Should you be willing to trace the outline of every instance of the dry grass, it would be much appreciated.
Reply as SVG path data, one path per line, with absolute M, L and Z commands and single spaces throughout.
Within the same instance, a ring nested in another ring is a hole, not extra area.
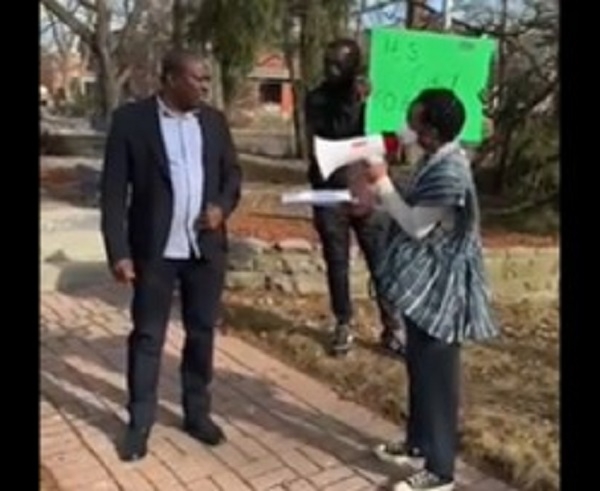
M 504 332 L 501 339 L 484 346 L 466 347 L 463 357 L 464 375 L 463 415 L 461 444 L 463 456 L 472 463 L 528 491 L 558 491 L 559 459 L 558 424 L 558 306 L 556 302 L 541 304 L 523 303 L 497 306 Z M 381 354 L 376 347 L 377 332 L 370 327 L 376 317 L 370 302 L 358 302 L 357 307 L 358 339 L 356 348 L 346 359 L 333 359 L 325 355 L 324 346 L 327 336 L 327 319 L 322 315 L 328 310 L 324 299 L 265 297 L 244 292 L 244 295 L 228 294 L 226 321 L 236 334 L 299 368 L 325 381 L 343 396 L 367 406 L 397 423 L 403 420 L 406 404 L 405 391 L 406 377 L 401 363 Z

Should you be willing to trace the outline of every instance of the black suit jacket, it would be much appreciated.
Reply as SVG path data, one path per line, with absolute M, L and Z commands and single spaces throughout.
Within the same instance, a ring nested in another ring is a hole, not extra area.
M 108 259 L 111 265 L 121 259 L 130 258 L 136 261 L 152 261 L 162 257 L 169 234 L 173 209 L 173 193 L 171 185 L 169 166 L 160 127 L 157 98 L 153 97 L 119 107 L 113 114 L 112 123 L 107 139 L 101 185 L 101 228 Z M 221 207 L 227 218 L 236 207 L 240 198 L 241 172 L 228 124 L 223 113 L 203 103 L 198 113 L 203 139 L 204 194 L 203 207 L 210 203 Z M 224 224 L 218 231 L 200 231 L 198 240 L 201 253 L 209 259 L 222 255 L 227 249 L 226 229 Z

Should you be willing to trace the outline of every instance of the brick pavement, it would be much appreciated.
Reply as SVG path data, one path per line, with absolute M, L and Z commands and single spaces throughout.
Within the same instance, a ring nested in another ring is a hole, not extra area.
M 399 478 L 403 471 L 378 462 L 370 455 L 369 448 L 377 440 L 394 436 L 397 428 L 358 405 L 341 400 L 325 386 L 231 336 L 218 336 L 214 396 L 214 415 L 228 435 L 228 443 L 214 449 L 204 447 L 181 432 L 178 427 L 180 420 L 178 373 L 178 355 L 182 340 L 182 328 L 175 317 L 170 327 L 162 365 L 158 421 L 151 436 L 147 458 L 135 464 L 123 464 L 118 459 L 114 446 L 126 420 L 124 383 L 125 341 L 129 326 L 127 310 L 128 291 L 100 285 L 71 296 L 55 292 L 42 295 L 41 303 L 41 396 L 40 401 L 41 461 L 52 472 L 62 491 L 360 491 L 384 489 L 390 478 Z M 460 491 L 509 491 L 508 487 L 460 463 L 458 477 Z

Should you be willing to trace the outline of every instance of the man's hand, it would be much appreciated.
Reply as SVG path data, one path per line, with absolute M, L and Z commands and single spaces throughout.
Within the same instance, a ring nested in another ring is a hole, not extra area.
M 133 262 L 129 259 L 121 259 L 114 264 L 112 268 L 112 273 L 116 281 L 123 284 L 131 284 L 135 279 L 135 272 Z
M 224 215 L 222 209 L 218 206 L 212 204 L 208 204 L 205 211 L 201 216 L 198 223 L 200 229 L 211 230 L 215 230 L 219 228 L 222 224 L 224 219 Z

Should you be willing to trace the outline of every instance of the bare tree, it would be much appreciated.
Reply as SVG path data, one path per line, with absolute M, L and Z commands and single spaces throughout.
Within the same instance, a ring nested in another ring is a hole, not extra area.
M 299 41 L 298 36 L 299 19 L 293 10 L 293 6 L 289 0 L 285 2 L 282 17 L 282 49 L 291 84 L 294 103 L 293 112 L 293 135 L 294 141 L 293 146 L 295 155 L 303 157 L 306 153 L 306 143 L 303 137 L 304 119 L 303 102 L 303 88 L 297 72 L 298 46 Z
M 472 33 L 476 30 L 494 37 L 499 41 L 494 87 L 487 99 L 487 115 L 494 123 L 494 132 L 482 143 L 474 166 L 487 168 L 485 173 L 491 176 L 489 189 L 499 195 L 509 194 L 519 205 L 509 208 L 511 213 L 553 201 L 557 202 L 559 181 L 558 168 L 558 95 L 560 87 L 558 72 L 558 8 L 552 0 L 524 0 L 516 10 L 508 0 L 499 0 L 494 8 L 483 11 L 476 2 L 464 2 L 463 7 L 463 16 L 470 24 L 463 22 L 462 29 Z
M 154 0 L 145 14 L 143 22 L 131 38 L 126 50 L 122 55 L 121 63 L 130 67 L 130 76 L 126 88 L 128 97 L 145 97 L 156 90 L 158 83 L 158 76 L 161 60 L 166 51 L 172 46 L 172 9 L 168 2 Z
M 69 77 L 71 71 L 73 67 L 73 54 L 77 46 L 78 38 L 75 34 L 57 19 L 52 13 L 48 12 L 43 9 L 43 19 L 40 26 L 41 30 L 40 35 L 46 38 L 46 45 L 48 48 L 48 59 L 57 65 L 60 82 L 66 98 L 70 98 L 71 87 Z M 80 6 L 75 2 L 70 0 L 65 7 L 75 15 Z
M 210 52 L 213 56 L 213 73 L 221 83 L 216 88 L 221 90 L 224 109 L 229 112 L 245 77 L 251 71 L 258 51 L 271 39 L 274 25 L 279 18 L 277 14 L 280 2 L 276 0 L 255 0 L 251 2 L 244 0 L 213 0 L 190 3 L 188 21 L 186 25 L 186 34 L 187 42 L 203 50 L 210 46 Z
M 117 7 L 111 0 L 76 0 L 77 5 L 85 9 L 92 18 L 90 22 L 86 22 L 60 0 L 41 0 L 41 4 L 62 23 L 70 29 L 87 47 L 92 55 L 98 80 L 100 115 L 106 122 L 120 101 L 121 89 L 130 74 L 130 66 L 125 55 L 129 44 L 133 36 L 142 23 L 144 15 L 150 5 L 150 0 L 136 0 L 132 2 L 125 0 L 122 13 L 124 14 L 123 27 L 117 31 L 114 29 L 115 13 L 119 13 Z

